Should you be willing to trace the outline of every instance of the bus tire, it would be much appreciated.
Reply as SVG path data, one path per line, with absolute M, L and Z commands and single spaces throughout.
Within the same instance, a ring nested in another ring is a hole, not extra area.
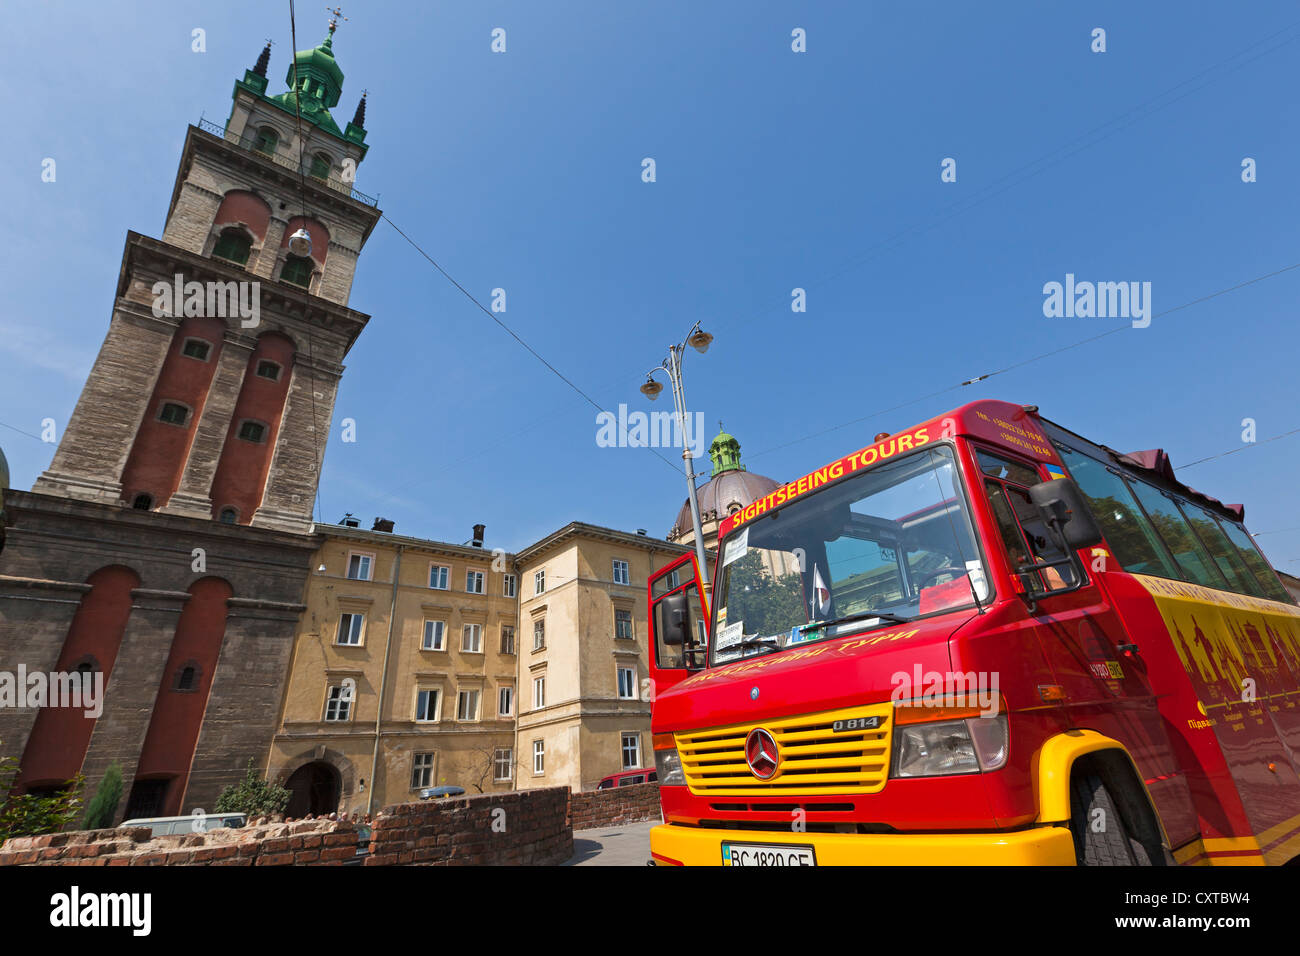
M 1146 849 L 1141 842 L 1131 835 L 1104 782 L 1096 775 L 1084 772 L 1074 774 L 1071 783 L 1071 828 L 1074 838 L 1077 864 L 1081 866 L 1151 866 L 1152 862 Z

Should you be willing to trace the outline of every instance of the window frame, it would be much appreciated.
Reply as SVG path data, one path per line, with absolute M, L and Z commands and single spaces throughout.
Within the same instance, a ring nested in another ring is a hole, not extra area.
M 429 583 L 428 587 L 433 590 L 450 591 L 450 582 L 451 566 L 447 565 L 440 565 L 430 562 L 428 578 Z M 441 587 L 434 584 L 434 571 L 439 571 L 443 572 L 442 577 L 444 583 Z
M 164 398 L 160 403 L 156 417 L 157 422 L 188 429 L 193 413 L 193 408 L 186 403 Z M 163 417 L 169 407 L 181 408 L 185 414 L 183 420 L 179 422 L 169 420 Z
M 630 586 L 630 562 L 623 559 L 614 558 L 612 561 L 612 579 L 614 584 L 619 585 Z
M 284 370 L 283 364 L 269 359 L 259 359 L 254 370 L 254 377 L 273 382 L 279 382 Z M 269 366 L 275 369 L 275 376 L 262 375 L 262 370 L 263 366 Z
M 518 580 L 515 574 L 507 573 L 503 575 L 502 596 L 506 598 L 517 598 L 517 586 Z
M 545 681 L 545 674 L 533 677 L 533 687 L 532 710 L 537 710 L 544 709 L 546 705 Z
M 411 792 L 416 792 L 427 788 L 432 785 L 436 761 L 436 752 L 412 752 Z M 416 775 L 423 774 L 422 778 Z
M 502 624 L 500 634 L 500 648 L 499 653 L 503 655 L 517 656 L 517 638 L 515 625 L 511 624 Z
M 183 341 L 180 354 L 184 357 L 207 364 L 210 359 L 214 348 L 213 343 L 208 340 L 198 336 L 186 336 Z M 190 354 L 186 351 L 192 344 L 198 344 L 203 345 L 205 350 L 202 357 Z
M 504 748 L 495 748 L 493 756 L 493 783 L 507 783 L 513 780 L 513 748 L 508 747 Z M 505 767 L 505 776 L 499 775 L 499 769 L 503 763 Z
M 483 623 L 470 621 L 462 623 L 462 640 L 460 649 L 461 653 L 483 654 Z M 467 638 L 472 634 L 474 637 L 473 646 L 467 646 Z
M 616 640 L 636 640 L 635 617 L 632 609 L 623 607 L 614 607 L 614 636 Z M 619 617 L 626 614 L 627 634 L 620 633 L 621 629 L 619 625 L 625 622 Z
M 376 552 L 349 550 L 347 562 L 345 566 L 345 578 L 349 580 L 365 581 L 370 582 L 374 580 L 374 574 L 376 559 Z M 367 574 L 363 577 L 353 577 L 351 573 L 353 557 L 363 558 L 367 560 L 366 568 Z
M 546 593 L 545 568 L 534 571 L 534 595 L 539 596 Z
M 617 664 L 616 669 L 616 695 L 619 700 L 637 701 L 638 668 L 634 665 Z M 625 674 L 630 675 L 629 684 L 629 693 L 625 695 L 623 691 L 623 678 Z
M 515 688 L 513 684 L 503 684 L 498 687 L 498 717 L 507 718 L 515 716 Z M 505 708 L 502 707 L 502 700 L 508 696 L 508 702 Z
M 533 776 L 537 777 L 545 775 L 545 739 L 534 739 L 533 744 Z
M 538 653 L 546 648 L 545 617 L 539 617 L 534 619 L 533 624 L 533 652 Z
M 355 701 L 355 694 L 345 697 L 342 693 L 348 689 L 346 684 L 341 682 L 336 684 L 327 683 L 327 689 L 324 712 L 323 721 L 331 723 L 339 723 L 350 722 L 352 715 L 352 705 Z M 332 707 L 335 714 L 334 718 L 330 716 Z M 339 692 L 336 696 L 335 691 Z
M 456 718 L 457 722 L 480 722 L 481 718 L 482 690 L 478 687 L 457 688 L 457 701 Z M 462 716 L 464 709 L 462 705 L 465 700 L 469 699 L 472 694 L 473 704 L 472 716 Z
M 420 650 L 430 652 L 446 652 L 446 621 L 442 619 L 430 618 L 424 618 L 421 633 Z M 438 625 L 435 629 L 438 640 L 436 646 L 429 646 L 430 630 L 430 625 Z
M 340 611 L 339 623 L 335 635 L 335 646 L 344 647 L 360 647 L 364 645 L 366 622 L 366 614 L 362 611 Z M 343 618 L 352 618 L 348 630 L 348 635 L 352 636 L 355 630 L 357 640 L 345 642 L 341 640 L 343 633 Z M 356 627 L 356 621 L 360 619 L 360 626 Z
M 470 568 L 466 570 L 466 578 L 465 593 L 482 595 L 486 593 L 486 572 L 479 570 Z M 471 583 L 475 583 L 478 585 L 477 589 L 471 589 Z
M 441 722 L 442 688 L 435 686 L 416 686 L 415 693 L 413 719 L 414 723 L 429 724 L 435 724 Z M 422 711 L 420 704 L 422 696 L 426 698 L 426 704 L 431 705 L 424 708 L 423 713 L 428 713 L 432 710 L 433 717 L 421 716 Z
M 235 437 L 239 440 L 254 444 L 263 445 L 268 443 L 270 428 L 269 423 L 260 420 L 249 418 L 239 420 L 236 430 Z M 251 425 L 256 426 L 262 429 L 260 436 L 255 439 L 244 436 L 244 428 Z
M 620 751 L 622 767 L 622 771 L 629 771 L 644 770 L 642 759 L 641 736 L 640 732 L 621 731 L 620 736 Z M 626 764 L 628 752 L 628 741 L 630 737 L 633 742 L 633 755 L 636 763 L 630 766 Z

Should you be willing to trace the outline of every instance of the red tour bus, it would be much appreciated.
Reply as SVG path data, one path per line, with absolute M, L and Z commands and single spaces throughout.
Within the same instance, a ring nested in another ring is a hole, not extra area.
M 694 557 L 686 554 L 650 581 L 654 741 L 664 822 L 651 833 L 652 860 L 659 865 L 1005 864 L 1279 864 L 1300 857 L 1300 611 L 1242 525 L 1242 512 L 1179 483 L 1162 452 L 1121 455 L 1041 418 L 1036 407 L 981 400 L 875 443 L 774 491 L 721 522 L 712 599 L 702 603 Z

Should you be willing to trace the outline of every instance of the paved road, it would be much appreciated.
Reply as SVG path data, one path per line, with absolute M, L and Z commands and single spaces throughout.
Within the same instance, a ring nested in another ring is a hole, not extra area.
M 569 866 L 585 865 L 590 866 L 645 866 L 649 858 L 649 831 L 660 823 L 656 821 L 633 823 L 602 829 L 575 831 L 573 836 L 574 854 L 564 865 Z

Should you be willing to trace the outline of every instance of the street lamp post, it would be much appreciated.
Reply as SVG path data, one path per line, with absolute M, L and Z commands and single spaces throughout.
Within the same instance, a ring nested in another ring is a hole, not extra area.
M 688 501 L 691 512 L 695 550 L 703 588 L 707 597 L 711 588 L 703 538 L 693 462 L 693 456 L 688 438 L 688 420 L 681 371 L 682 359 L 687 343 L 701 353 L 706 352 L 714 336 L 700 329 L 698 321 L 691 329 L 682 343 L 670 346 L 669 354 L 662 365 L 651 370 L 640 390 L 651 400 L 655 400 L 664 387 L 652 377 L 655 371 L 664 371 L 670 379 L 679 429 L 684 444 L 683 455 L 688 492 Z

